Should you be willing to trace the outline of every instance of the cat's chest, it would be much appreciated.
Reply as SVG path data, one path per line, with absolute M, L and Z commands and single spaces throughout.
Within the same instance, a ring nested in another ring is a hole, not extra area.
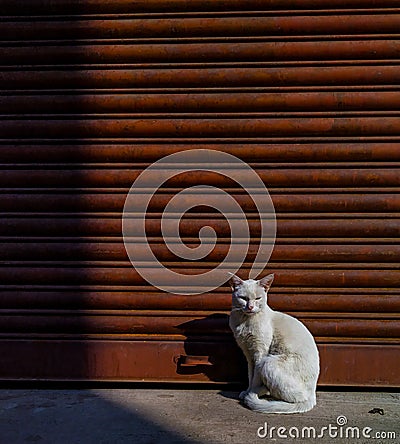
M 255 353 L 264 353 L 268 352 L 271 342 L 272 338 L 272 334 L 271 329 L 269 323 L 251 322 L 246 322 L 238 323 L 234 328 L 234 334 L 237 341 L 240 346 L 250 352 Z

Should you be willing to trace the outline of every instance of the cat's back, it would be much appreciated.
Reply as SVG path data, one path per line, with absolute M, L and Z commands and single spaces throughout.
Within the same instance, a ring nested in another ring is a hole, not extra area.
M 284 313 L 279 312 L 275 312 L 272 320 L 272 324 L 274 340 L 281 343 L 283 347 L 290 351 L 295 352 L 306 349 L 310 353 L 315 352 L 313 353 L 319 354 L 313 337 L 311 333 L 303 323 L 294 317 Z

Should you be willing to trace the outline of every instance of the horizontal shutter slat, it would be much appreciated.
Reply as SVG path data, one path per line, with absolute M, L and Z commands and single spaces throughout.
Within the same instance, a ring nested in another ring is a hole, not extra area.
M 24 0 L 24 9 L 19 2 L 17 6 L 13 0 L 1 0 L 0 6 L 9 14 L 27 15 L 77 14 L 94 14 L 104 13 L 108 14 L 117 13 L 153 12 L 180 11 L 184 12 L 211 11 L 266 11 L 287 10 L 292 13 L 296 10 L 310 10 L 327 9 L 326 0 L 217 0 L 181 0 L 169 0 L 167 4 L 164 0 L 137 0 L 133 2 L 129 0 L 118 0 L 111 2 L 104 2 L 104 0 L 59 0 L 55 1 L 49 0 Z M 372 8 L 385 8 L 398 7 L 397 0 L 332 0 L 329 4 L 329 9 Z
M 373 40 L 337 41 L 333 40 L 316 42 L 265 42 L 199 43 L 131 44 L 116 45 L 110 44 L 62 46 L 51 45 L 39 46 L 26 46 L 0 47 L 0 66 L 19 64 L 22 58 L 27 65 L 52 64 L 65 64 L 66 59 L 72 64 L 91 63 L 95 64 L 126 63 L 193 63 L 200 59 L 203 63 L 221 61 L 228 62 L 237 61 L 246 62 L 250 61 L 255 62 L 304 60 L 309 61 L 316 60 L 383 60 L 400 58 L 400 41 L 394 40 Z
M 67 70 L 60 66 L 56 71 L 53 66 L 40 69 L 29 66 L 26 70 L 6 69 L 0 70 L 0 77 L 2 88 L 31 89 L 75 89 L 84 88 L 88 89 L 103 88 L 184 88 L 213 87 L 228 88 L 265 87 L 272 88 L 309 87 L 354 86 L 359 88 L 364 85 L 370 86 L 379 85 L 390 85 L 395 86 L 400 81 L 399 65 L 394 61 L 388 61 L 384 64 L 380 63 L 364 64 L 360 61 L 352 62 L 352 66 L 343 66 L 344 62 L 334 62 L 335 66 L 325 66 L 319 62 L 311 66 L 290 66 L 280 65 L 275 62 L 264 67 L 243 67 L 238 62 L 229 67 L 221 66 L 211 68 L 207 66 L 201 69 L 188 67 L 182 68 L 178 66 L 170 67 L 157 66 L 150 68 L 139 66 L 134 69 L 121 68 L 117 69 L 113 66 L 105 66 L 103 70 L 98 68 L 87 69 L 77 66 L 73 66 Z
M 289 195 L 280 194 L 271 196 L 277 212 L 318 212 L 329 211 L 333 206 L 336 212 L 369 212 L 373 213 L 386 212 L 398 212 L 400 207 L 400 196 L 393 194 L 336 194 Z M 43 194 L 13 194 L 0 194 L 0 209 L 5 212 L 13 212 L 18 206 L 22 206 L 25 211 L 50 212 L 62 211 L 113 212 L 121 212 L 126 198 L 126 193 L 79 193 L 79 199 L 76 195 L 55 193 Z M 157 198 L 149 205 L 149 211 L 162 211 L 173 195 L 157 194 Z M 244 210 L 251 212 L 254 207 L 253 201 L 249 197 L 240 195 L 233 195 Z M 187 196 L 186 202 L 198 203 L 195 196 Z
M 137 272 L 128 266 L 124 268 L 98 267 L 59 267 L 44 266 L 40 267 L 28 266 L 13 267 L 4 265 L 0 269 L 0 277 L 3 284 L 12 285 L 21 284 L 38 285 L 54 285 L 58 284 L 91 285 L 95 284 L 104 285 L 143 285 L 144 281 Z M 276 281 L 276 286 L 287 286 L 296 287 L 300 286 L 313 287 L 319 287 L 322 279 L 325 285 L 335 288 L 348 287 L 357 288 L 372 287 L 397 288 L 400 277 L 400 270 L 380 270 L 376 269 L 358 270 L 307 270 L 303 269 L 297 270 L 278 270 Z M 184 267 L 175 269 L 182 274 L 195 275 L 199 270 Z M 168 285 L 177 289 L 177 284 L 175 280 L 168 281 Z M 158 269 L 148 268 L 149 274 L 154 273 L 155 276 Z M 271 266 L 272 273 L 275 270 Z
M 90 288 L 77 288 L 71 285 L 60 288 L 60 286 L 44 286 L 40 291 L 34 286 L 28 286 L 11 289 L 0 286 L 0 309 L 51 309 L 55 310 L 70 309 L 86 309 L 109 310 L 127 309 L 144 310 L 215 310 L 226 311 L 230 309 L 231 301 L 231 296 L 228 289 L 223 288 L 211 294 L 195 295 L 189 298 L 185 296 L 168 294 L 161 292 L 143 291 L 140 287 L 120 289 L 106 287 L 102 289 Z M 333 290 L 326 288 L 296 288 L 296 308 L 305 311 L 346 312 L 353 313 L 356 305 L 358 313 L 386 313 L 400 312 L 400 291 L 395 289 L 364 288 L 356 289 L 337 288 Z M 287 306 L 293 303 L 293 293 L 284 288 L 277 287 L 269 293 L 269 302 L 278 310 L 285 310 Z
M 397 34 L 400 26 L 400 14 L 376 15 L 344 15 L 338 15 L 325 16 L 298 16 L 264 17 L 260 16 L 250 17 L 227 17 L 209 18 L 205 17 L 171 18 L 128 18 L 116 20 L 92 19 L 88 20 L 57 20 L 57 22 L 42 19 L 24 22 L 11 20 L 2 24 L 0 36 L 0 40 L 31 40 L 102 39 L 141 38 L 185 37 L 234 36 L 284 36 L 346 34 Z
M 309 162 L 316 163 L 331 162 L 323 166 L 327 168 L 336 162 L 335 166 L 342 166 L 346 167 L 353 162 L 362 162 L 362 166 L 367 166 L 365 162 L 379 162 L 379 166 L 386 166 L 385 162 L 399 162 L 400 140 L 396 142 L 349 142 L 343 141 L 331 143 L 261 143 L 242 143 L 228 142 L 216 144 L 214 141 L 202 142 L 202 147 L 213 150 L 222 150 L 237 156 L 251 164 L 258 162 L 294 162 L 298 163 Z M 31 162 L 45 164 L 66 163 L 68 167 L 88 163 L 105 163 L 111 168 L 114 163 L 130 164 L 139 163 L 146 166 L 146 162 L 157 160 L 161 157 L 188 149 L 196 149 L 199 145 L 192 142 L 181 144 L 161 143 L 157 144 L 142 141 L 129 144 L 121 142 L 113 144 L 108 143 L 98 144 L 80 144 L 75 142 L 68 144 L 40 143 L 29 145 L 23 143 L 13 144 L 3 142 L 0 146 L 0 162 L 7 164 L 27 164 L 27 159 Z
M 393 216 L 382 219 L 354 214 L 353 218 L 340 218 L 324 217 L 320 214 L 301 219 L 296 213 L 290 218 L 289 214 L 284 217 L 278 217 L 277 222 L 278 241 L 282 238 L 320 238 L 322 243 L 331 238 L 339 238 L 338 243 L 348 236 L 348 242 L 354 243 L 355 238 L 363 234 L 365 239 L 371 242 L 371 238 L 397 238 L 399 219 Z M 81 238 L 91 236 L 103 236 L 99 241 L 112 242 L 112 238 L 103 239 L 108 236 L 116 237 L 115 241 L 121 242 L 122 224 L 122 215 L 106 217 L 87 216 L 77 214 L 73 216 L 62 213 L 61 217 L 36 216 L 29 215 L 14 217 L 3 216 L 0 220 L 0 229 L 4 240 L 4 236 L 29 237 L 35 236 L 60 238 L 73 237 L 76 242 Z M 185 218 L 180 221 L 183 236 L 197 237 L 199 230 L 204 223 L 204 219 L 191 219 Z M 206 217 L 210 226 L 221 236 L 228 236 L 228 224 L 222 220 L 212 219 L 211 213 Z M 161 236 L 160 220 L 149 217 L 146 222 L 146 230 L 149 237 Z M 260 226 L 258 221 L 249 217 L 248 222 L 251 233 L 256 237 L 260 235 Z M 19 240 L 13 238 L 14 242 Z
M 282 137 L 333 136 L 337 137 L 346 136 L 360 137 L 373 136 L 393 136 L 398 134 L 400 130 L 400 117 L 388 115 L 380 117 L 314 117 L 298 117 L 294 119 L 285 118 L 223 119 L 167 119 L 163 120 L 155 118 L 138 119 L 69 119 L 59 120 L 55 119 L 15 120 L 1 120 L 0 125 L 0 132 L 2 139 L 22 138 L 33 139 L 41 138 L 45 139 L 108 138 L 147 138 L 150 134 L 154 138 L 161 138 L 170 137 L 174 138 L 195 137 L 213 138 L 224 137 L 244 137 L 248 138 L 267 137 Z
M 287 169 L 277 168 L 270 164 L 267 169 L 253 168 L 267 187 L 285 187 L 290 183 L 291 188 L 298 187 L 339 187 L 346 191 L 346 187 L 395 187 L 400 186 L 400 162 L 398 168 L 382 168 L 378 171 L 374 168 L 359 168 L 313 169 L 308 176 L 304 174 L 304 169 Z M 53 187 L 68 188 L 98 188 L 102 187 L 119 188 L 130 187 L 140 174 L 143 169 L 108 169 L 44 170 L 28 170 L 24 169 L 12 170 L 1 170 L 0 181 L 0 186 L 6 188 L 20 187 L 25 188 Z M 213 186 L 228 187 L 238 187 L 237 183 L 229 178 L 233 172 L 240 178 L 245 179 L 245 173 L 241 170 L 229 169 L 228 165 L 219 173 L 215 173 L 203 171 L 182 173 L 178 176 L 169 180 L 166 186 L 174 188 L 182 188 L 195 185 L 203 181 Z M 149 186 L 157 180 L 159 171 L 147 174 Z M 208 168 L 205 164 L 202 168 Z
M 222 112 L 229 113 L 240 112 L 265 113 L 275 111 L 280 112 L 301 111 L 308 112 L 351 111 L 356 112 L 372 110 L 377 111 L 398 111 L 397 105 L 400 100 L 400 91 L 360 92 L 350 92 L 320 92 L 300 93 L 296 92 L 286 93 L 251 93 L 218 93 L 156 94 L 152 93 L 142 94 L 134 93 L 130 94 L 62 95 L 4 95 L 0 97 L 0 114 L 38 114 L 68 114 L 73 113 L 88 114 L 161 113 L 207 113 Z
M 181 316 L 177 317 L 169 316 L 129 316 L 113 315 L 103 316 L 99 314 L 94 316 L 86 315 L 48 315 L 43 316 L 39 314 L 7 316 L 0 313 L 0 333 L 24 332 L 43 333 L 49 331 L 56 333 L 72 333 L 78 330 L 82 333 L 117 333 L 154 334 L 175 334 L 184 333 L 188 335 L 205 333 L 211 329 L 217 334 L 229 334 L 229 329 L 226 318 L 213 318 L 201 323 L 196 323 L 199 319 L 192 316 Z M 358 337 L 400 337 L 400 325 L 398 321 L 386 319 L 380 320 L 360 319 L 313 319 L 303 318 L 301 319 L 316 336 L 331 336 L 335 335 Z
M 358 262 L 363 263 L 382 263 L 389 262 L 396 263 L 400 262 L 400 245 L 378 245 L 372 246 L 367 244 L 363 245 L 283 245 L 277 244 L 272 254 L 271 261 L 314 263 L 323 262 L 342 263 L 342 264 Z M 53 260 L 55 261 L 76 260 L 77 256 L 82 261 L 92 260 L 97 261 L 124 261 L 128 260 L 124 245 L 120 243 L 83 243 L 77 244 L 72 242 L 30 243 L 14 243 L 10 245 L 0 243 L 0 247 L 6 251 L 2 256 L 2 261 L 9 260 L 33 260 L 39 257 L 43 261 Z M 209 261 L 218 262 L 223 260 L 228 253 L 229 245 L 217 245 L 207 257 Z M 164 244 L 152 244 L 157 250 L 157 258 L 164 261 L 176 261 L 176 258 Z M 254 261 L 258 249 L 258 245 L 250 245 L 246 258 L 246 262 Z M 137 244 L 135 248 L 137 258 L 144 258 L 143 245 Z

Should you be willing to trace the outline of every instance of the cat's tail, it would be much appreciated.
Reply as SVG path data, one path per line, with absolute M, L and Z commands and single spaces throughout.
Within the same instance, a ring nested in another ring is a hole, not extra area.
M 288 402 L 275 400 L 269 401 L 265 399 L 261 399 L 254 393 L 250 393 L 245 396 L 243 401 L 245 405 L 254 411 L 262 413 L 289 414 L 306 412 L 310 410 L 315 406 L 316 402 L 315 396 L 305 402 L 290 403 Z

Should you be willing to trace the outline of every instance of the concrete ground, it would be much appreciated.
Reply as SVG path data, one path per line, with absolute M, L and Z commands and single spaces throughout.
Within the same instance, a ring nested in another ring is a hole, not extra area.
M 225 389 L 188 389 L 181 385 L 175 388 L 129 388 L 61 389 L 25 389 L 17 388 L 0 390 L 0 444 L 36 443 L 43 444 L 109 444 L 113 443 L 156 444 L 185 443 L 189 444 L 212 443 L 235 443 L 239 444 L 269 442 L 323 442 L 400 443 L 400 394 L 385 392 L 346 392 L 318 391 L 318 406 L 306 414 L 288 415 L 265 415 L 251 412 L 237 402 L 238 392 Z M 383 410 L 384 415 L 367 413 L 374 408 Z M 351 440 L 358 432 L 361 438 Z M 396 438 L 388 438 L 395 432 Z

